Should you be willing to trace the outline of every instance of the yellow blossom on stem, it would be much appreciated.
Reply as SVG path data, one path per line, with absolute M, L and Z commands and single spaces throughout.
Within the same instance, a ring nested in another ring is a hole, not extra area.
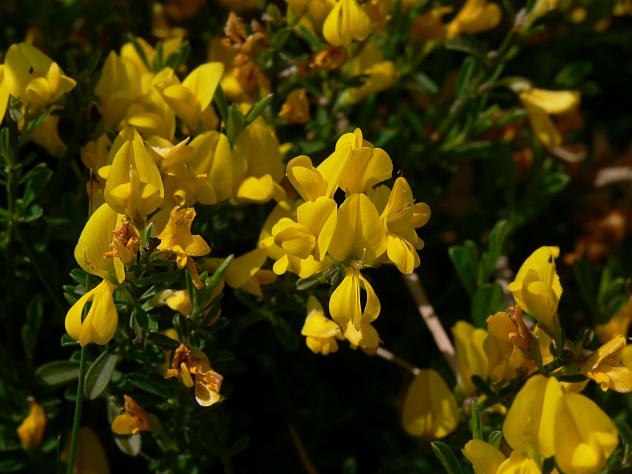
M 470 396 L 475 394 L 477 390 L 471 379 L 474 374 L 486 380 L 489 373 L 489 363 L 483 347 L 484 342 L 488 336 L 487 332 L 464 321 L 459 321 L 453 326 L 452 331 L 454 339 L 457 364 L 461 381 L 458 387 L 465 395 Z
M 538 374 L 530 378 L 516 396 L 506 416 L 503 426 L 503 435 L 508 443 L 515 451 L 525 454 L 529 457 L 540 461 L 555 454 L 553 441 L 555 425 L 554 421 L 558 403 L 563 393 L 559 383 L 555 378 L 549 378 Z
M 520 268 L 514 281 L 507 286 L 520 307 L 536 319 L 545 330 L 552 331 L 557 314 L 558 303 L 562 293 L 562 288 L 557 274 L 554 260 L 559 256 L 559 247 L 540 247 L 528 257 Z
M 560 400 L 554 418 L 555 429 L 554 444 L 556 463 L 564 473 L 593 474 L 601 471 L 609 457 L 615 449 L 619 442 L 617 429 L 611 419 L 590 399 L 580 394 L 572 393 L 567 393 Z
M 140 242 L 138 234 L 136 230 L 132 225 L 127 217 L 122 217 L 119 227 L 112 231 L 113 237 L 110 245 L 111 251 L 105 253 L 103 257 L 118 257 L 125 264 L 134 263 L 140 246 Z
M 182 343 L 175 351 L 170 368 L 164 373 L 164 378 L 176 377 L 187 387 L 194 387 L 196 400 L 200 406 L 210 406 L 219 401 L 220 397 L 219 393 L 223 379 L 220 374 L 212 370 L 207 357 L 202 351 L 188 348 Z
M 197 256 L 203 256 L 209 254 L 211 249 L 201 236 L 191 234 L 191 228 L 193 220 L 196 214 L 194 208 L 173 208 L 170 214 L 169 220 L 163 230 L 157 237 L 161 241 L 158 247 L 158 251 L 174 255 L 177 266 L 181 269 L 186 267 L 190 274 L 197 289 L 201 289 L 204 285 L 199 279 L 198 273 L 194 262 L 188 257 Z
M 282 106 L 281 110 L 279 113 L 279 117 L 291 124 L 304 124 L 310 120 L 309 103 L 307 97 L 306 88 L 298 88 L 290 92 Z
M 244 129 L 239 135 L 233 147 L 233 159 L 238 163 L 246 163 L 245 173 L 239 181 L 234 195 L 239 202 L 260 203 L 266 202 L 273 198 L 278 201 L 285 199 L 285 192 L 279 184 L 284 176 L 284 171 L 280 145 L 273 129 L 263 124 L 255 122 Z
M 29 140 L 44 148 L 50 155 L 57 157 L 61 157 L 67 152 L 67 147 L 60 138 L 58 131 L 59 116 L 49 113 L 44 119 L 28 136 Z M 54 106 L 51 112 L 55 110 Z
M 86 293 L 71 307 L 66 316 L 65 325 L 67 331 L 70 336 L 84 346 L 91 341 L 102 345 L 110 341 L 116 331 L 118 316 L 113 298 L 113 292 L 125 278 L 125 268 L 119 255 L 112 254 L 108 255 L 112 239 L 112 234 L 123 217 L 106 204 L 102 204 L 92 215 L 86 224 L 80 236 L 74 252 L 76 261 L 86 272 L 103 278 L 102 282 L 94 288 Z M 87 314 L 83 318 L 83 308 L 90 302 L 92 303 Z
M 430 207 L 424 203 L 415 203 L 410 187 L 404 177 L 398 177 L 391 191 L 387 186 L 379 186 L 371 197 L 377 208 L 385 228 L 387 239 L 387 249 L 386 254 L 387 260 L 395 264 L 401 273 L 410 274 L 421 263 L 417 250 L 423 249 L 424 243 L 415 232 L 415 226 L 419 227 L 425 225 L 430 217 Z
M 393 165 L 389 155 L 382 148 L 376 148 L 369 142 L 363 139 L 363 135 L 360 129 L 356 128 L 353 133 L 346 133 L 339 138 L 336 144 L 336 150 L 340 149 L 344 151 L 347 144 L 351 146 L 351 154 L 344 163 L 344 167 L 339 176 L 338 183 L 339 187 L 348 194 L 359 193 L 363 193 L 379 183 L 391 178 L 393 169 Z
M 8 103 L 9 99 L 10 93 L 8 86 L 5 80 L 5 66 L 2 64 L 0 64 L 0 124 L 4 117 Z
M 371 21 L 369 17 L 356 0 L 338 0 L 329 13 L 323 25 L 323 35 L 329 44 L 336 46 L 349 46 L 353 40 L 360 41 L 364 41 L 368 36 L 371 31 Z
M 101 345 L 108 343 L 113 337 L 117 327 L 118 319 L 118 315 L 113 298 L 113 293 L 117 286 L 108 280 L 103 280 L 100 284 L 85 294 L 71 307 L 66 316 L 65 325 L 66 330 L 70 336 L 84 346 L 91 342 Z M 84 307 L 90 301 L 92 304 L 85 318 L 82 321 L 82 315 Z
M 447 38 L 452 39 L 457 37 L 463 33 L 477 33 L 487 31 L 494 28 L 500 21 L 502 12 L 499 6 L 495 3 L 489 3 L 488 0 L 466 0 L 464 5 L 447 27 Z
M 599 384 L 604 391 L 611 389 L 618 392 L 627 393 L 632 391 L 632 370 L 623 363 L 624 351 L 629 351 L 632 347 L 628 348 L 626 341 L 626 337 L 622 335 L 618 335 L 603 345 L 590 355 L 580 366 L 580 372 L 586 376 Z
M 499 472 L 499 468 L 505 460 L 504 454 L 499 450 L 493 446 L 479 439 L 474 439 L 467 442 L 462 451 L 463 454 L 472 464 L 475 474 L 496 474 Z
M 7 51 L 5 58 L 3 87 L 7 88 L 9 94 L 19 97 L 30 114 L 36 114 L 43 110 L 45 106 L 55 102 L 75 87 L 77 81 L 65 75 L 58 65 L 35 47 L 26 43 L 12 44 Z
M 361 330 L 362 324 L 367 324 L 372 322 L 378 317 L 381 307 L 378 297 L 369 282 L 358 269 L 351 267 L 345 267 L 345 278 L 336 288 L 331 295 L 329 303 L 329 311 L 334 321 L 344 328 L 349 321 L 357 331 Z M 363 289 L 366 296 L 365 303 L 362 305 L 361 292 Z
M 443 438 L 454 431 L 460 422 L 460 416 L 458 407 L 452 392 L 441 376 L 435 371 L 431 369 L 423 369 L 416 376 L 409 388 L 405 398 L 402 417 L 404 428 L 409 434 L 431 440 Z
M 322 196 L 314 201 L 309 201 L 302 204 L 297 208 L 296 222 L 288 218 L 283 218 L 271 229 L 275 244 L 279 246 L 288 254 L 303 259 L 312 256 L 317 263 L 325 258 L 336 228 L 337 218 L 337 209 L 336 202 L 332 199 Z M 280 263 L 275 265 L 275 272 L 285 267 L 282 258 Z
M 307 303 L 307 311 L 308 313 L 301 331 L 302 335 L 306 336 L 306 344 L 312 352 L 326 355 L 338 351 L 338 345 L 336 339 L 344 339 L 339 325 L 325 316 L 323 308 L 317 298 L 310 296 Z
M 168 105 L 183 122 L 188 133 L 196 133 L 201 127 L 207 129 L 209 124 L 205 123 L 204 113 L 209 107 L 213 98 L 215 91 L 224 71 L 224 64 L 217 62 L 210 62 L 202 65 L 193 70 L 181 83 L 177 76 L 172 71 L 164 76 L 162 82 L 158 83 L 156 87 Z
M 129 217 L 136 228 L 144 229 L 147 215 L 155 211 L 164 199 L 164 186 L 157 166 L 138 135 L 134 133 L 133 138 L 124 140 L 117 152 L 113 146 L 112 152 L 114 156 L 107 177 L 104 194 L 106 202 L 116 211 Z
M 127 395 L 124 395 L 124 408 L 125 412 L 117 416 L 113 421 L 111 427 L 112 431 L 118 435 L 124 435 L 137 434 L 143 431 L 151 431 L 154 423 L 153 416 L 148 413 L 138 405 L 136 401 Z
M 73 474 L 110 474 L 109 465 L 105 450 L 99 439 L 95 433 L 91 428 L 85 426 L 80 428 L 77 441 L 77 449 L 73 467 Z M 60 457 L 61 461 L 67 464 L 70 450 L 70 438 L 68 438 Z
M 383 91 L 391 87 L 395 82 L 397 78 L 397 70 L 394 63 L 389 60 L 384 60 L 382 52 L 378 43 L 373 40 L 368 40 L 358 55 L 346 64 L 345 71 L 348 76 L 364 76 L 362 86 L 345 89 L 340 98 L 340 103 L 345 105 L 357 103 L 368 95 Z
M 551 150 L 562 145 L 562 138 L 560 134 L 549 116 L 551 114 L 560 114 L 570 112 L 578 106 L 580 101 L 580 94 L 575 91 L 552 91 L 534 88 L 530 88 L 527 90 L 520 92 L 520 99 L 526 110 L 533 130 L 542 144 Z
M 29 411 L 27 417 L 25 418 L 17 429 L 17 433 L 23 448 L 28 451 L 36 449 L 41 443 L 47 422 L 47 420 L 44 409 L 41 405 L 31 398 L 29 401 Z

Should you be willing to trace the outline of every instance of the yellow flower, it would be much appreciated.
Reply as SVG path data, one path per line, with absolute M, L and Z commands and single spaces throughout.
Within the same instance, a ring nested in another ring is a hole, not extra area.
M 224 64 L 217 62 L 210 62 L 202 65 L 193 70 L 181 83 L 177 76 L 170 70 L 162 76 L 162 82 L 155 85 L 167 104 L 183 122 L 188 133 L 198 132 L 201 128 L 208 129 L 208 124 L 204 122 L 204 114 L 210 105 L 217 87 L 224 71 Z
M 17 429 L 17 433 L 24 450 L 34 450 L 40 445 L 43 436 L 47 421 L 43 407 L 38 403 L 32 399 L 29 402 L 29 413 Z
M 108 173 L 104 193 L 106 202 L 116 211 L 129 217 L 136 228 L 141 229 L 145 228 L 146 217 L 157 209 L 164 199 L 164 187 L 160 173 L 154 161 L 139 136 L 134 132 L 131 139 L 125 139 L 116 152 L 114 147 L 110 153 L 115 153 Z
M 386 232 L 382 224 L 376 207 L 365 194 L 354 193 L 347 197 L 338 210 L 336 227 L 329 248 L 329 254 L 336 260 L 340 262 L 346 262 L 350 260 L 361 266 L 369 265 L 376 260 L 386 251 L 387 245 Z
M 325 316 L 323 308 L 317 298 L 310 296 L 307 303 L 307 309 L 308 313 L 301 331 L 302 335 L 306 336 L 306 344 L 312 352 L 326 355 L 338 351 L 338 345 L 335 339 L 344 339 L 341 329 L 336 323 Z
M 622 335 L 618 335 L 603 345 L 594 352 L 581 364 L 580 371 L 584 375 L 598 383 L 604 391 L 611 389 L 623 393 L 627 393 L 632 391 L 632 370 L 623 363 L 623 359 L 625 352 L 631 349 L 626 344 L 626 337 Z
M 351 320 L 349 320 L 342 326 L 344 338 L 348 341 L 351 348 L 355 349 L 359 347 L 365 352 L 370 355 L 374 355 L 378 346 L 381 342 L 377 331 L 370 322 L 366 322 L 363 320 L 359 328 L 356 328 Z
M 128 58 L 120 57 L 116 52 L 111 51 L 105 61 L 100 78 L 95 87 L 95 94 L 99 99 L 99 109 L 103 117 L 104 127 L 117 129 L 119 124 L 124 119 L 131 105 L 141 96 L 140 82 L 140 74 L 136 65 Z
M 239 184 L 245 175 L 247 166 L 242 157 L 234 157 L 228 139 L 225 135 L 215 131 L 210 131 L 199 134 L 191 141 L 190 146 L 193 150 L 192 155 L 186 160 L 194 171 L 197 178 L 198 187 L 196 197 L 197 201 L 203 204 L 215 204 L 233 197 Z
M 0 64 L 0 124 L 4 117 L 8 103 L 9 99 L 10 93 L 7 83 L 5 79 L 5 66 L 2 64 Z
M 64 75 L 58 65 L 36 48 L 26 43 L 12 44 L 6 52 L 4 68 L 4 82 L 10 95 L 19 97 L 30 114 L 35 114 L 43 110 L 47 105 L 55 102 L 75 87 L 76 81 Z
M 421 263 L 417 250 L 423 249 L 424 243 L 418 236 L 415 230 L 415 226 L 419 227 L 426 224 L 430 217 L 430 207 L 424 203 L 415 203 L 409 184 L 402 176 L 395 181 L 392 191 L 385 186 L 381 186 L 376 189 L 372 197 L 385 228 L 387 239 L 387 249 L 386 254 L 387 260 L 395 264 L 401 273 L 410 274 Z
M 238 181 L 238 185 L 234 192 L 239 202 L 260 203 L 266 202 L 273 198 L 278 201 L 285 199 L 285 192 L 279 184 L 284 176 L 284 171 L 279 142 L 273 130 L 266 125 L 256 122 L 251 124 L 242 131 L 235 142 L 233 150 L 233 158 L 237 164 L 245 163 L 245 172 Z
M 508 362 L 511 368 L 516 369 L 523 367 L 528 368 L 534 367 L 534 363 L 531 359 L 529 354 L 531 335 L 522 318 L 522 310 L 518 305 L 505 312 L 499 312 L 492 315 L 487 318 L 487 329 L 493 339 L 499 341 L 499 348 L 505 355 L 508 351 Z
M 138 405 L 136 401 L 127 395 L 124 395 L 124 408 L 125 412 L 117 416 L 113 421 L 111 427 L 112 431 L 118 435 L 124 435 L 137 434 L 143 431 L 151 431 L 152 429 L 153 417 Z
M 349 46 L 353 40 L 360 41 L 364 41 L 371 31 L 371 23 L 370 19 L 366 13 L 355 0 L 339 0 L 329 13 L 323 25 L 323 34 L 328 43 L 335 46 Z
M 505 460 L 505 457 L 501 451 L 489 444 L 479 439 L 474 439 L 467 442 L 462 451 L 463 455 L 472 463 L 475 474 L 496 474 L 499 472 L 499 468 Z
M 410 435 L 423 437 L 427 439 L 441 439 L 454 431 L 460 422 L 459 410 L 455 399 L 451 391 L 441 376 L 435 371 L 431 369 L 424 369 L 417 374 L 408 390 L 405 398 L 402 417 L 404 428 Z
M 287 254 L 295 256 L 301 259 L 306 259 L 311 255 L 317 263 L 324 259 L 329 248 L 337 224 L 337 209 L 336 202 L 332 199 L 322 196 L 314 201 L 305 202 L 298 207 L 296 213 L 296 222 L 288 218 L 281 218 L 276 225 L 272 228 L 275 244 L 281 247 Z
M 525 261 L 519 270 L 514 281 L 507 286 L 518 304 L 521 308 L 535 318 L 544 329 L 551 331 L 554 326 L 558 305 L 562 292 L 554 261 L 559 255 L 559 247 L 541 247 L 531 254 Z
M 112 241 L 110 245 L 111 251 L 104 254 L 104 257 L 112 258 L 117 257 L 125 264 L 136 262 L 136 254 L 139 252 L 140 242 L 138 234 L 127 217 L 123 217 L 120 221 L 119 227 L 112 231 L 113 235 Z
M 196 214 L 194 208 L 175 208 L 171 210 L 169 219 L 163 230 L 156 236 L 161 241 L 158 247 L 158 250 L 174 256 L 177 266 L 181 269 L 186 267 L 190 274 L 197 289 L 203 288 L 204 284 L 200 281 L 195 263 L 188 257 L 195 256 L 205 256 L 212 250 L 201 236 L 191 234 L 191 228 L 193 220 Z
M 556 424 L 554 422 L 559 400 L 563 394 L 559 382 L 554 378 L 549 378 L 538 374 L 530 378 L 516 396 L 506 416 L 502 429 L 504 438 L 514 450 L 540 462 L 543 458 L 547 458 L 556 453 L 553 442 Z
M 187 387 L 194 387 L 195 395 L 197 403 L 202 406 L 210 406 L 219 401 L 220 397 L 219 393 L 223 379 L 220 374 L 212 370 L 207 357 L 202 351 L 194 349 L 189 349 L 182 343 L 175 351 L 170 368 L 164 373 L 164 378 L 176 377 Z
M 580 93 L 573 91 L 552 91 L 534 88 L 530 88 L 520 93 L 520 98 L 527 112 L 532 127 L 536 135 L 542 144 L 552 150 L 562 145 L 562 138 L 549 116 L 551 114 L 560 114 L 570 112 L 578 106 L 580 101 Z
M 356 128 L 353 133 L 346 133 L 339 138 L 336 144 L 336 150 L 340 149 L 345 151 L 347 144 L 351 147 L 351 154 L 344 162 L 344 167 L 338 178 L 338 185 L 346 194 L 363 193 L 379 183 L 390 179 L 392 175 L 393 165 L 389 156 L 382 148 L 376 148 L 369 142 L 363 139 L 363 135 L 360 129 Z
M 58 133 L 59 116 L 49 113 L 39 125 L 28 135 L 29 140 L 44 148 L 50 155 L 57 157 L 61 157 L 67 152 L 67 147 L 61 139 Z
M 590 399 L 580 394 L 572 393 L 567 393 L 560 399 L 554 419 L 555 429 L 554 441 L 556 462 L 562 472 L 581 474 L 593 474 L 601 471 L 609 457 L 618 445 L 618 437 L 617 430 L 609 417 Z
M 464 321 L 459 321 L 453 326 L 452 331 L 454 339 L 457 363 L 461 380 L 458 386 L 466 396 L 470 396 L 475 394 L 477 390 L 471 379 L 474 374 L 486 380 L 489 373 L 489 363 L 485 352 L 483 346 L 488 334 L 485 330 L 477 328 L 470 324 Z
M 125 278 L 125 271 L 123 263 L 119 257 L 105 258 L 112 242 L 112 234 L 123 217 L 107 205 L 103 204 L 91 215 L 80 236 L 74 251 L 74 257 L 83 270 L 89 273 L 111 281 L 117 284 L 122 282 Z
M 298 88 L 289 93 L 279 113 L 279 117 L 291 124 L 304 124 L 310 120 L 309 104 L 306 91 L 304 88 Z
M 471 33 L 477 33 L 486 31 L 492 29 L 500 22 L 501 16 L 501 8 L 495 3 L 489 3 L 488 0 L 466 0 L 464 5 L 453 20 L 449 24 L 447 28 L 447 38 L 451 39 L 455 38 L 464 32 Z
M 88 427 L 81 427 L 79 430 L 76 455 L 73 468 L 73 474 L 110 474 L 109 465 L 105 450 L 94 431 Z M 70 447 L 70 438 L 68 438 L 60 457 L 62 462 L 66 463 L 68 462 Z
M 118 316 L 113 298 L 113 293 L 117 286 L 108 280 L 103 280 L 100 284 L 85 294 L 71 307 L 66 316 L 65 323 L 65 327 L 68 334 L 74 339 L 84 346 L 91 342 L 101 345 L 108 343 L 112 338 L 116 330 L 118 321 Z M 93 302 L 85 318 L 82 321 L 82 315 L 84 307 L 89 302 Z
M 377 296 L 371 285 L 358 269 L 348 266 L 345 270 L 346 274 L 343 280 L 331 295 L 329 303 L 329 310 L 333 320 L 344 328 L 349 321 L 357 331 L 361 330 L 362 324 L 369 324 L 377 318 L 381 309 L 381 305 Z M 362 305 L 361 293 L 363 289 L 367 297 Z
M 394 63 L 388 60 L 384 60 L 382 52 L 378 43 L 373 40 L 368 40 L 360 53 L 355 58 L 348 62 L 345 71 L 348 76 L 364 76 L 362 85 L 358 87 L 350 88 L 345 89 L 340 99 L 340 103 L 345 105 L 357 103 L 368 95 L 380 92 L 389 88 L 394 84 L 397 78 L 397 71 Z

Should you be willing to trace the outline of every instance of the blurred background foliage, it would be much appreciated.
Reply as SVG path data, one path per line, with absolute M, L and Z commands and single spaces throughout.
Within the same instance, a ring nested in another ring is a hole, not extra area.
M 73 250 L 87 216 L 86 173 L 79 162 L 80 150 L 91 139 L 96 121 L 93 87 L 108 51 L 118 51 L 132 34 L 153 43 L 162 39 L 157 24 L 184 29 L 190 46 L 189 70 L 208 60 L 210 39 L 221 36 L 231 8 L 247 22 L 268 17 L 266 47 L 257 60 L 275 93 L 265 118 L 275 127 L 281 143 L 292 144 L 286 158 L 308 153 L 316 163 L 328 155 L 341 133 L 360 127 L 369 141 L 386 150 L 409 182 L 417 199 L 429 203 L 433 217 L 420 233 L 425 242 L 418 274 L 445 328 L 464 318 L 483 324 L 479 313 L 506 307 L 503 295 L 480 310 L 470 303 L 478 289 L 500 279 L 508 280 L 527 255 L 542 245 L 560 245 L 562 254 L 558 266 L 565 293 L 559 310 L 570 338 L 582 327 L 607 320 L 630 295 L 632 196 L 630 184 L 632 121 L 629 86 L 632 82 L 632 4 L 610 0 L 562 1 L 526 34 L 512 30 L 524 2 L 503 0 L 501 24 L 489 31 L 434 44 L 420 39 L 414 20 L 440 2 L 393 0 L 391 21 L 379 35 L 384 58 L 394 61 L 399 76 L 393 86 L 347 107 L 336 102 L 336 93 L 358 82 L 337 70 L 304 75 L 297 72 L 313 51 L 309 41 L 273 18 L 288 7 L 285 2 L 195 1 L 5 0 L 0 3 L 0 63 L 9 45 L 29 39 L 78 81 L 61 114 L 59 132 L 69 150 L 62 158 L 53 158 L 33 143 L 23 146 L 15 212 L 17 224 L 8 218 L 9 194 L 0 195 L 2 282 L 0 368 L 0 433 L 0 472 L 54 472 L 58 435 L 64 437 L 71 426 L 75 382 L 71 379 L 42 380 L 35 369 L 52 361 L 77 361 L 76 346 L 60 344 L 67 304 L 61 287 L 72 282 Z M 401 401 L 412 376 L 384 360 L 345 347 L 326 358 L 309 352 L 300 335 L 306 297 L 295 291 L 295 279 L 287 274 L 265 291 L 264 303 L 240 291 L 225 292 L 221 314 L 231 322 L 219 331 L 212 350 L 221 352 L 213 366 L 225 376 L 224 402 L 208 412 L 186 411 L 177 415 L 184 449 L 168 462 L 176 472 L 264 472 L 302 472 L 311 461 L 320 472 L 437 472 L 438 464 L 428 443 L 406 435 L 400 421 Z M 395 269 L 387 267 L 368 272 L 381 298 L 383 316 L 376 324 L 385 347 L 416 366 L 437 368 L 452 386 L 453 379 Z M 581 91 L 581 107 L 554 120 L 578 161 L 556 156 L 536 141 L 518 97 L 506 86 L 516 77 L 526 78 L 541 89 Z M 218 257 L 250 251 L 270 206 L 221 206 L 198 212 L 197 225 Z M 154 448 L 148 440 L 141 457 L 128 457 L 112 439 L 103 397 L 86 403 L 82 423 L 95 429 L 107 452 L 111 469 L 151 471 Z M 23 453 L 14 429 L 26 415 L 29 395 L 44 405 L 49 422 L 39 451 Z M 147 387 L 140 378 L 130 386 L 124 375 L 139 370 L 142 357 L 117 367 L 112 383 L 121 390 L 134 386 L 136 401 L 160 417 L 161 387 Z M 303 125 L 289 125 L 277 117 L 289 89 L 305 86 L 310 95 L 311 120 Z M 591 388 L 591 393 L 609 413 L 630 422 L 631 398 Z M 489 273 L 480 275 L 478 258 L 489 248 L 490 232 L 501 219 L 507 221 L 501 246 Z M 467 428 L 450 440 L 456 447 L 468 440 Z M 95 360 L 103 350 L 90 345 L 88 360 Z M 162 357 L 157 349 L 142 356 L 155 362 Z M 3 185 L 9 188 L 5 166 Z

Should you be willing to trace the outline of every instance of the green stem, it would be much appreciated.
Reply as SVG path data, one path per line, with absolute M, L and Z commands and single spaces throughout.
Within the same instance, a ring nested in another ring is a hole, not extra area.
M 21 233 L 17 225 L 15 225 L 13 229 L 14 229 L 15 235 L 20 242 L 22 246 L 37 274 L 49 294 L 55 305 L 62 314 L 65 312 L 64 308 L 56 293 L 54 292 L 42 270 L 35 259 L 35 257 Z M 11 218 L 11 223 L 13 220 Z
M 75 406 L 75 411 L 74 415 L 69 456 L 68 461 L 67 474 L 73 474 L 74 463 L 76 455 L 79 427 L 81 418 L 83 399 L 84 383 L 86 367 L 86 347 L 82 347 L 80 361 L 79 376 Z

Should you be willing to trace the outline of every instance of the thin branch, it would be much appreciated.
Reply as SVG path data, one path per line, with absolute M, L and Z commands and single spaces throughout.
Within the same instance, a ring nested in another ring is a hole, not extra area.
M 409 362 L 401 358 L 395 354 L 381 346 L 377 348 L 376 354 L 384 359 L 392 362 L 415 375 L 419 374 L 420 369 Z
M 309 455 L 306 450 L 298 433 L 295 427 L 291 424 L 288 425 L 290 434 L 299 458 L 307 474 L 319 474 Z
M 455 376 L 458 383 L 460 379 L 455 353 L 455 350 L 453 345 L 428 299 L 419 279 L 419 278 L 414 272 L 409 275 L 403 275 L 403 278 L 410 293 L 417 306 L 419 312 L 432 335 L 439 349 Z

